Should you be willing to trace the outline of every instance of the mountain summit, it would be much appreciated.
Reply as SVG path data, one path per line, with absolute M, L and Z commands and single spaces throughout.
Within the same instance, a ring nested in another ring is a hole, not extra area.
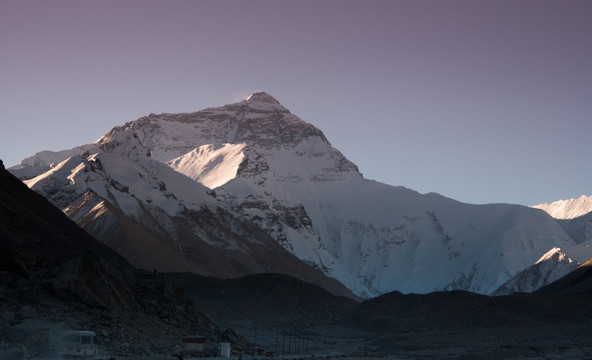
M 396 187 L 364 179 L 356 166 L 331 145 L 321 130 L 299 118 L 266 93 L 259 92 L 240 102 L 190 113 L 174 114 L 152 114 L 112 129 L 95 143 L 59 152 L 42 152 L 24 160 L 21 165 L 11 170 L 32 188 L 45 196 L 92 234 L 115 248 L 136 266 L 148 269 L 187 271 L 223 277 L 231 277 L 259 272 L 284 272 L 305 280 L 311 279 L 335 292 L 344 291 L 321 274 L 337 279 L 357 295 L 367 297 L 395 290 L 418 293 L 458 289 L 490 294 L 523 270 L 534 265 L 543 255 L 556 247 L 567 251 L 576 244 L 549 215 L 539 210 L 508 204 L 468 205 L 432 193 L 424 195 L 403 187 Z M 384 166 L 395 166 L 394 160 L 387 161 Z M 541 274 L 548 282 L 554 278 Z
M 278 101 L 273 97 L 264 92 L 256 92 L 252 94 L 246 99 L 246 102 L 251 103 L 259 102 L 263 103 L 274 104 L 280 105 L 279 101 Z

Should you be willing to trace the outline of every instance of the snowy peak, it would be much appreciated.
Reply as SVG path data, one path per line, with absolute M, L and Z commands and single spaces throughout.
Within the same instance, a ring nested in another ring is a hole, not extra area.
M 262 103 L 275 104 L 279 105 L 280 103 L 275 98 L 264 92 L 256 92 L 252 94 L 246 99 L 247 104 L 248 103 Z
M 97 142 L 103 151 L 119 154 L 136 159 L 142 156 L 151 158 L 167 165 L 212 189 L 221 186 L 236 177 L 251 178 L 254 183 L 263 184 L 266 169 L 281 178 L 326 179 L 342 179 L 349 176 L 360 177 L 357 167 L 343 156 L 340 152 L 333 148 L 320 129 L 302 120 L 285 108 L 273 97 L 263 92 L 257 92 L 241 102 L 185 114 L 152 114 L 111 130 Z
M 588 197 L 588 196 L 583 195 L 576 199 L 561 200 L 550 203 L 544 203 L 532 206 L 534 208 L 542 209 L 555 218 L 567 220 L 576 218 L 586 214 L 592 211 L 592 196 Z
M 572 259 L 568 258 L 566 254 L 559 248 L 558 247 L 554 247 L 542 256 L 535 264 L 537 264 L 541 263 L 545 261 L 553 260 L 557 262 L 566 261 L 571 264 L 573 261 Z
M 532 292 L 561 278 L 577 268 L 579 264 L 570 258 L 558 247 L 554 247 L 546 253 L 533 265 L 519 272 L 494 292 L 493 295 L 506 295 L 517 292 Z
M 222 108 L 233 110 L 238 110 L 242 112 L 252 112 L 256 113 L 263 112 L 267 112 L 279 114 L 290 114 L 290 111 L 286 108 L 276 99 L 272 96 L 264 92 L 255 92 L 248 97 L 244 100 L 238 103 L 226 105 Z

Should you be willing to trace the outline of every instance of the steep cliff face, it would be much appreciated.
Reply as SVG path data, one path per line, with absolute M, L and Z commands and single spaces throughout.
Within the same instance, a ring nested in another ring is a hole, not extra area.
M 150 234 L 145 241 L 154 249 L 164 247 L 174 263 L 193 271 L 203 271 L 203 252 L 216 252 L 228 260 L 227 277 L 237 272 L 292 271 L 271 260 L 281 249 L 321 272 L 336 279 L 360 296 L 373 296 L 393 290 L 422 293 L 430 291 L 460 289 L 490 294 L 520 271 L 532 265 L 553 247 L 568 248 L 576 245 L 552 218 L 540 210 L 514 205 L 468 205 L 434 194 L 423 195 L 411 190 L 364 179 L 357 167 L 332 146 L 320 130 L 298 118 L 267 93 L 256 93 L 242 102 L 186 114 L 153 114 L 113 129 L 95 143 L 58 153 L 40 153 L 26 160 L 15 174 L 41 174 L 27 181 L 28 185 L 48 198 L 87 228 L 99 233 L 105 231 L 99 219 L 120 224 L 127 223 Z M 128 259 L 143 247 L 139 238 L 135 244 L 121 245 L 133 230 L 111 246 L 126 248 Z M 73 206 L 90 189 L 98 196 L 92 203 Z M 60 164 L 51 166 L 49 162 L 61 160 Z

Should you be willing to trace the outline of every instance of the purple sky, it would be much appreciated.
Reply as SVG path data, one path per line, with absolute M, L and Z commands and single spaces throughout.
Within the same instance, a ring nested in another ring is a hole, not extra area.
M 95 141 L 111 128 L 153 112 L 188 112 L 239 101 L 257 89 L 268 92 L 299 117 L 319 127 L 335 147 L 357 164 L 365 177 L 394 185 L 402 185 L 421 192 L 435 192 L 469 203 L 509 202 L 527 205 L 592 194 L 592 28 L 592 1 L 497 0 L 487 1 L 341 1 L 135 1 L 53 1 L 0 0 L 0 157 L 8 167 L 41 150 L 60 150 Z

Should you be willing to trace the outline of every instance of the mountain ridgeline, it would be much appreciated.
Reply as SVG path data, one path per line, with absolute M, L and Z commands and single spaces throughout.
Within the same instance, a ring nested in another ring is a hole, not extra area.
M 238 103 L 181 114 L 152 114 L 114 128 L 94 143 L 57 152 L 41 151 L 10 170 L 32 189 L 44 196 L 92 235 L 121 254 L 134 266 L 149 270 L 188 272 L 222 278 L 231 278 L 260 273 L 283 273 L 319 285 L 334 294 L 350 297 L 373 297 L 395 290 L 405 293 L 423 293 L 447 290 L 462 290 L 485 294 L 535 290 L 555 280 L 588 259 L 578 251 L 589 240 L 568 235 L 558 222 L 542 210 L 507 204 L 470 205 L 435 194 L 420 194 L 412 190 L 365 179 L 356 166 L 331 145 L 321 130 L 295 116 L 270 95 L 260 92 Z M 554 249 L 560 249 L 565 256 L 544 256 Z M 531 278 L 525 275 L 532 267 Z

